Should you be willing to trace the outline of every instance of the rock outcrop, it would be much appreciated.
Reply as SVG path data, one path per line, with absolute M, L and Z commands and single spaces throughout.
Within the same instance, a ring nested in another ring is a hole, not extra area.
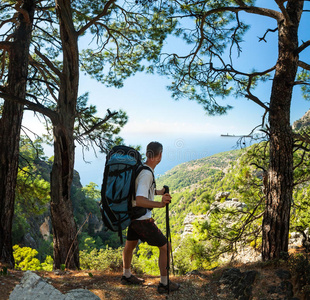
M 9 300 L 43 300 L 41 299 L 48 300 L 84 300 L 99 300 L 100 298 L 91 292 L 87 290 L 83 289 L 78 289 L 70 291 L 65 294 L 63 294 L 42 278 L 36 274 L 30 271 L 26 271 L 19 285 L 15 287 L 10 296 Z
M 219 201 L 224 198 L 225 198 L 225 200 L 227 199 L 230 194 L 230 192 L 218 192 L 215 196 L 215 201 Z
M 230 295 L 235 299 L 247 300 L 251 299 L 252 293 L 252 287 L 258 272 L 254 270 L 243 272 L 236 268 L 232 268 L 224 271 L 219 281 L 220 285 L 220 296 L 224 297 Z
M 182 236 L 183 237 L 189 234 L 192 234 L 193 232 L 193 225 L 194 221 L 198 220 L 200 222 L 204 222 L 208 220 L 208 216 L 206 215 L 195 215 L 192 213 L 188 213 L 185 218 L 183 223 L 184 227 L 183 231 Z
M 193 225 L 196 221 L 201 222 L 207 222 L 210 220 L 211 214 L 217 211 L 232 211 L 240 212 L 244 211 L 247 207 L 246 203 L 241 202 L 236 198 L 229 199 L 230 192 L 218 192 L 215 197 L 215 201 L 211 205 L 209 210 L 207 214 L 199 215 L 195 215 L 192 213 L 190 213 L 185 217 L 183 225 L 184 225 L 184 229 L 180 240 L 193 233 Z M 261 260 L 261 253 L 252 247 L 240 245 L 237 243 L 235 253 L 226 253 L 222 254 L 220 258 L 222 262 L 229 261 L 238 261 L 244 263 L 252 262 Z M 238 213 L 231 216 L 229 215 L 223 217 L 222 222 L 222 227 L 231 227 L 234 223 L 239 222 L 241 214 Z
M 233 299 L 246 300 L 253 299 L 253 290 L 254 284 L 256 277 L 261 276 L 259 272 L 255 270 L 251 270 L 242 272 L 237 268 L 232 268 L 224 271 L 219 281 L 219 290 L 220 294 L 218 296 L 222 299 Z M 280 269 L 275 271 L 273 275 L 274 279 L 272 283 L 266 287 L 266 292 L 269 297 L 267 298 L 260 298 L 259 295 L 255 294 L 255 299 L 285 299 L 298 300 L 298 298 L 294 298 L 293 284 L 291 282 L 292 277 L 290 272 Z
M 181 240 L 185 237 L 189 235 L 193 234 L 194 223 L 197 221 L 200 222 L 208 222 L 213 211 L 219 211 L 231 210 L 243 212 L 247 205 L 235 198 L 229 199 L 230 192 L 218 192 L 215 197 L 215 201 L 211 205 L 209 210 L 207 214 L 199 215 L 195 215 L 192 213 L 187 214 L 185 218 L 183 223 L 184 227 L 183 232 L 181 236 Z M 226 253 L 222 254 L 220 258 L 223 262 L 228 261 L 237 261 L 243 263 L 257 262 L 261 260 L 261 253 L 252 247 L 250 246 L 244 246 L 237 243 L 236 248 L 236 252 L 232 254 L 230 253 Z M 297 249 L 301 246 L 305 247 L 304 243 L 310 240 L 309 229 L 304 232 L 291 232 L 289 242 L 289 249 Z M 224 217 L 222 221 L 222 226 L 231 226 L 233 223 L 238 222 L 238 213 L 233 217 L 236 219 L 231 219 L 228 217 Z
M 297 130 L 297 131 L 301 129 L 303 129 L 310 126 L 310 110 L 308 110 L 305 114 L 304 116 L 303 116 L 298 120 L 294 122 L 292 128 L 294 129 L 292 130 Z
M 206 214 L 199 215 L 195 215 L 192 213 L 187 214 L 185 218 L 183 223 L 184 227 L 182 235 L 182 237 L 193 233 L 193 223 L 196 221 L 200 222 L 204 222 L 208 221 L 211 213 L 215 210 L 232 210 L 242 211 L 246 208 L 246 204 L 241 202 L 236 198 L 229 199 L 230 192 L 218 192 L 215 197 L 215 201 L 211 204 L 209 212 Z M 225 201 L 220 202 L 224 197 Z

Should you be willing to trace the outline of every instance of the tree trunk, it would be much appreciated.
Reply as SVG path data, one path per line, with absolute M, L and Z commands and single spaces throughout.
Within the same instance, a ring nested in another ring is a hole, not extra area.
M 70 191 L 73 177 L 74 157 L 74 151 L 73 136 L 68 124 L 64 120 L 54 126 L 54 162 L 51 175 L 51 214 L 53 230 L 54 252 L 54 269 L 60 269 L 61 265 L 64 265 L 70 269 L 79 269 L 79 256 L 77 236 L 77 229 L 74 217 Z
M 74 166 L 74 141 L 73 137 L 74 125 L 78 92 L 79 72 L 79 60 L 77 38 L 77 34 L 72 23 L 71 1 L 59 0 L 56 3 L 56 8 L 59 19 L 60 29 L 63 51 L 63 70 L 60 79 L 60 88 L 57 108 L 58 120 L 53 123 L 54 143 L 54 162 L 51 175 L 51 213 L 53 230 L 54 248 L 54 268 L 58 269 L 63 265 L 70 269 L 79 269 L 79 253 L 77 237 L 77 229 L 73 214 L 73 209 L 70 192 L 72 183 Z
M 292 199 L 293 183 L 293 142 L 292 131 L 290 123 L 290 114 L 292 93 L 298 65 L 298 56 L 294 52 L 298 46 L 298 27 L 300 18 L 302 11 L 303 1 L 288 1 L 287 8 L 288 15 L 291 21 L 291 25 L 283 20 L 278 23 L 279 45 L 279 55 L 276 67 L 276 71 L 273 83 L 270 104 L 269 120 L 270 132 L 270 152 L 268 176 L 268 182 L 266 188 L 266 205 L 263 222 L 263 233 L 262 256 L 263 260 L 267 260 L 279 258 L 282 252 L 286 253 L 288 250 L 288 242 L 290 218 L 290 211 Z
M 20 132 L 23 115 L 23 106 L 14 102 L 9 101 L 5 101 L 0 122 L 0 216 L 0 261 L 6 264 L 10 267 L 14 268 L 14 262 L 12 246 L 12 223 L 14 212 L 15 191 L 19 156 L 19 146 Z M 13 41 L 9 51 L 9 64 L 8 73 L 7 92 L 20 98 L 25 98 L 28 72 L 28 64 L 29 48 L 31 37 L 32 26 L 35 4 L 35 0 L 24 0 L 22 5 L 23 15 L 21 12 L 18 17 L 19 24 L 15 32 Z

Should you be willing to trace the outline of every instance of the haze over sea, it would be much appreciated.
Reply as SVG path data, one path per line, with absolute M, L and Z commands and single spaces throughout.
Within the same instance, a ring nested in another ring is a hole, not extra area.
M 150 134 L 146 135 L 145 133 L 138 134 L 138 133 L 131 134 L 127 133 L 125 138 L 125 145 L 141 145 L 141 153 L 145 153 L 146 145 L 151 141 L 158 141 L 163 144 L 164 150 L 162 160 L 155 170 L 155 176 L 157 177 L 163 174 L 179 164 L 213 155 L 217 153 L 228 151 L 238 148 L 237 145 L 238 137 L 222 137 L 219 135 L 212 135 L 208 134 L 204 135 L 186 135 L 178 133 L 166 135 L 162 133 L 158 134 Z M 84 162 L 81 151 L 77 146 L 76 154 L 75 169 L 79 172 L 82 185 L 85 186 L 90 182 L 94 182 L 101 188 L 103 173 L 105 162 L 105 155 L 97 152 L 97 158 L 90 152 L 86 152 L 85 159 L 88 163 Z

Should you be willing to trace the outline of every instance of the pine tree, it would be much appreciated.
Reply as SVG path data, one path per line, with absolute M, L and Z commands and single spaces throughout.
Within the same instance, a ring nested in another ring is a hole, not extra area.
M 174 11 L 171 16 L 180 21 L 174 32 L 175 36 L 183 39 L 187 45 L 180 51 L 163 56 L 160 66 L 163 73 L 170 75 L 173 79 L 170 89 L 174 98 L 186 97 L 201 104 L 210 115 L 226 113 L 232 106 L 219 104 L 219 97 L 227 98 L 230 94 L 255 102 L 264 112 L 260 128 L 265 132 L 270 144 L 269 151 L 269 164 L 264 177 L 266 206 L 263 221 L 263 246 L 262 255 L 264 260 L 279 258 L 282 252 L 288 252 L 288 242 L 292 193 L 294 184 L 293 171 L 293 152 L 302 144 L 296 140 L 302 141 L 304 150 L 309 151 L 309 138 L 306 134 L 298 135 L 293 133 L 290 123 L 290 116 L 293 91 L 297 85 L 302 85 L 307 96 L 308 90 L 310 65 L 299 57 L 310 45 L 309 39 L 304 42 L 299 39 L 299 33 L 302 25 L 301 18 L 307 18 L 306 1 L 268 1 L 268 7 L 260 7 L 261 2 L 249 0 L 221 1 L 169 1 Z M 262 70 L 241 69 L 236 57 L 248 54 L 242 52 L 242 44 L 244 36 L 249 27 L 243 20 L 244 14 L 270 19 L 276 24 L 272 29 L 268 27 L 269 22 L 260 21 L 253 25 L 262 28 L 262 35 L 258 40 L 265 43 L 270 39 L 270 35 L 274 35 L 278 46 L 276 58 L 273 65 L 262 67 Z M 268 84 L 267 78 L 272 80 L 270 99 L 260 99 L 253 90 L 259 85 Z

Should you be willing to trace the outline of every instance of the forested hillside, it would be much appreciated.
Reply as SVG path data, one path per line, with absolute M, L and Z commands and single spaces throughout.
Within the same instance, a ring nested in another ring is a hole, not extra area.
M 241 155 L 243 150 L 233 150 L 227 152 L 219 153 L 212 156 L 184 163 L 175 167 L 157 179 L 156 183 L 159 189 L 164 185 L 169 186 L 171 194 L 173 195 L 172 203 L 170 204 L 171 218 L 171 223 L 172 231 L 179 234 L 183 231 L 183 222 L 186 215 L 190 212 L 197 214 L 202 214 L 207 212 L 211 203 L 212 203 L 217 192 L 222 190 L 221 183 L 226 174 L 233 164 Z M 165 214 L 163 210 L 156 210 L 155 213 L 157 221 L 161 224 L 165 224 Z
M 220 174 L 224 174 L 227 170 L 230 165 L 231 161 L 235 160 L 240 154 L 240 150 L 235 151 L 230 151 L 213 155 L 213 156 L 208 157 L 183 163 L 175 167 L 157 179 L 157 183 L 159 187 L 163 184 L 165 184 L 169 186 L 171 190 L 175 191 L 186 188 L 203 180 L 209 177 L 214 179 L 215 181 L 219 179 Z

